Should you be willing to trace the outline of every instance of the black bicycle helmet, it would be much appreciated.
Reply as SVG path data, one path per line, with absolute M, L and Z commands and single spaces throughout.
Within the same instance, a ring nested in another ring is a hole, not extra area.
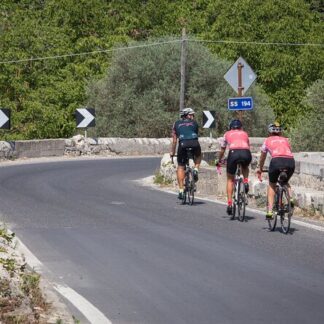
M 236 119 L 235 119 L 231 121 L 229 125 L 229 129 L 241 129 L 242 127 L 242 122 L 240 120 Z

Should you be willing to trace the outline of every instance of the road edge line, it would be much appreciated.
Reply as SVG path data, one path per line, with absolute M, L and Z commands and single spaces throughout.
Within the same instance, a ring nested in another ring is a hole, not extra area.
M 77 308 L 87 319 L 91 323 L 95 324 L 99 323 L 106 324 L 112 324 L 112 322 L 97 308 L 81 295 L 67 285 L 61 285 L 57 283 L 53 282 L 52 285 L 55 290 Z M 24 256 L 27 263 L 30 267 L 38 273 L 43 274 L 44 272 L 44 266 L 42 263 L 29 249 L 16 235 L 15 239 L 18 244 L 17 247 L 21 254 Z M 8 230 L 9 234 L 13 231 Z

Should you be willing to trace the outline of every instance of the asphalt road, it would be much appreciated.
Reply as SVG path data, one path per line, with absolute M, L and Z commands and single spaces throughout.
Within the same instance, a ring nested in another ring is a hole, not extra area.
M 153 158 L 78 161 L 17 165 L 0 168 L 0 216 L 49 270 L 54 280 L 67 284 L 98 308 L 114 323 L 249 323 L 324 323 L 324 233 L 293 225 L 292 234 L 286 235 L 279 232 L 268 233 L 263 216 L 249 212 L 247 222 L 230 221 L 225 212 L 225 207 L 212 202 L 199 201 L 193 206 L 181 206 L 174 195 L 144 187 L 134 180 L 151 175 L 158 168 L 160 159 Z

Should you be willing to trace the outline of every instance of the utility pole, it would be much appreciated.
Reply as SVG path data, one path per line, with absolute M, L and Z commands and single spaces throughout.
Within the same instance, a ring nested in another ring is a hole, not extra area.
M 240 62 L 239 62 L 237 67 L 238 69 L 238 96 L 241 97 L 243 96 L 243 92 L 244 88 L 242 84 L 242 70 L 244 67 L 244 65 Z M 240 121 L 242 122 L 243 120 L 243 111 L 239 110 L 241 111 L 238 111 L 238 116 Z
M 181 72 L 180 89 L 180 112 L 183 108 L 184 110 L 185 98 L 185 81 L 186 61 L 186 43 L 187 45 L 186 31 L 184 27 L 182 30 L 181 50 L 181 67 L 180 74 Z

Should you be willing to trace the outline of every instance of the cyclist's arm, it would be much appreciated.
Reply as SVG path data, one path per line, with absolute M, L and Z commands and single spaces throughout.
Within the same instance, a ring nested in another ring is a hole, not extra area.
M 226 147 L 224 148 L 225 147 L 221 147 L 220 152 L 219 150 L 218 160 L 221 161 L 225 153 L 226 149 Z
M 263 167 L 266 159 L 267 153 L 268 152 L 265 152 L 261 151 L 261 153 L 259 161 L 259 168 L 258 172 L 261 173 L 262 173 Z
M 171 135 L 172 139 L 170 151 L 170 155 L 173 156 L 175 155 L 175 153 L 177 142 L 177 137 L 176 126 L 176 122 L 175 122 L 172 127 Z
M 172 156 L 176 155 L 175 154 L 177 142 L 177 136 L 174 128 L 173 127 L 172 134 L 172 140 L 170 154 Z

